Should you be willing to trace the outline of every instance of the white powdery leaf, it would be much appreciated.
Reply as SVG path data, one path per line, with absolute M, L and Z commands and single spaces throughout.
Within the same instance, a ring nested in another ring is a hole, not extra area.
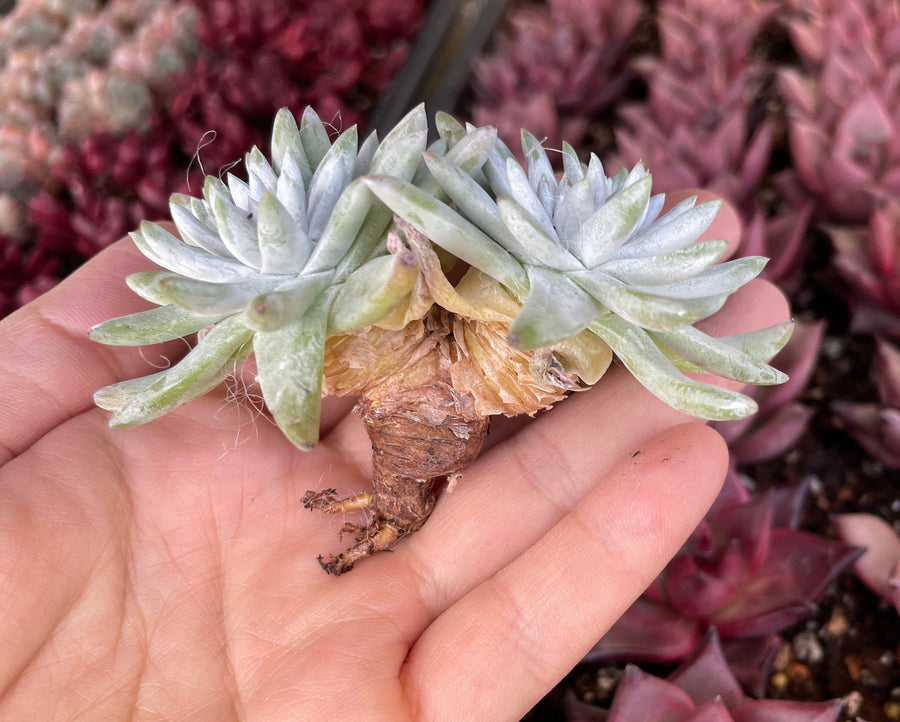
M 615 254 L 614 258 L 641 257 L 666 253 L 682 249 L 695 242 L 713 221 L 721 205 L 721 200 L 710 201 L 694 206 L 695 199 L 689 198 L 678 204 L 665 215 L 639 235 L 634 237 Z
M 245 278 L 252 275 L 252 270 L 233 260 L 214 255 L 201 248 L 187 244 L 157 225 L 147 221 L 142 221 L 139 231 L 130 234 L 137 246 L 146 257 L 166 269 L 196 279 L 213 282 L 225 282 Z
M 233 204 L 229 197 L 212 188 L 210 201 L 219 234 L 223 242 L 231 255 L 245 265 L 258 271 L 261 264 L 261 259 L 257 239 L 255 223 L 247 217 L 247 213 Z
M 559 239 L 548 214 L 543 204 L 532 187 L 524 171 L 514 157 L 506 160 L 506 174 L 512 199 L 533 218 L 543 231 L 557 243 Z
M 341 134 L 329 149 L 316 170 L 309 184 L 307 212 L 308 212 L 308 236 L 313 241 L 318 240 L 330 217 L 339 196 L 346 186 L 351 182 L 357 146 L 357 135 L 355 126 Z

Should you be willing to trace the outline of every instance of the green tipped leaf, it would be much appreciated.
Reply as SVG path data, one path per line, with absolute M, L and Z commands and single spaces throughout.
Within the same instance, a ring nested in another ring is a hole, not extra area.
M 615 195 L 598 208 L 583 224 L 576 243 L 580 250 L 579 256 L 587 267 L 594 267 L 610 258 L 626 241 L 634 229 L 641 223 L 647 211 L 651 188 L 651 176 L 645 176 Z
M 280 175 L 283 171 L 285 158 L 290 156 L 299 168 L 305 167 L 310 168 L 310 164 L 307 158 L 301 142 L 299 129 L 296 120 L 290 110 L 286 107 L 282 107 L 277 113 L 274 121 L 271 145 L 272 162 L 275 169 Z M 308 176 L 311 177 L 311 169 Z
M 390 211 L 382 207 L 379 214 L 372 207 L 374 198 L 363 178 L 352 181 L 339 198 L 327 226 L 315 246 L 304 270 L 307 274 L 336 269 L 348 253 L 361 231 L 368 230 L 367 238 L 371 236 L 373 246 L 383 234 L 391 218 Z M 360 258 L 347 261 L 352 264 L 351 271 L 364 261 L 371 249 L 359 252 Z
M 608 344 L 636 379 L 653 394 L 672 407 L 687 414 L 709 420 L 731 420 L 746 417 L 756 412 L 757 406 L 753 400 L 741 394 L 691 379 L 680 372 L 657 346 L 646 331 L 614 315 L 593 320 L 589 328 Z
M 451 147 L 466 135 L 466 128 L 454 117 L 443 111 L 438 111 L 435 115 L 435 127 L 440 138 L 446 139 Z
M 682 249 L 695 242 L 714 220 L 721 205 L 720 199 L 693 206 L 683 201 L 684 207 L 680 204 L 671 210 L 681 211 L 673 215 L 671 211 L 642 233 L 627 243 L 615 257 L 620 258 L 631 258 L 662 254 Z
M 300 272 L 313 249 L 313 245 L 288 211 L 273 193 L 266 191 L 261 198 L 257 210 L 257 234 L 261 258 L 261 272 L 265 274 L 279 273 L 284 274 Z
M 278 330 L 300 318 L 330 284 L 333 274 L 328 271 L 310 275 L 306 274 L 281 284 L 276 288 L 260 295 L 250 301 L 245 311 L 244 318 L 247 325 L 257 331 L 268 332 Z
M 154 374 L 151 382 L 118 407 L 110 419 L 110 426 L 117 428 L 128 427 L 148 422 L 161 416 L 182 404 L 204 394 L 213 388 L 233 369 L 235 360 L 252 336 L 252 332 L 234 316 L 217 323 L 180 362 L 170 369 L 159 374 Z
M 215 323 L 221 317 L 194 313 L 173 305 L 167 305 L 136 313 L 107 320 L 94 326 L 88 331 L 88 335 L 92 340 L 109 345 L 133 346 L 160 343 L 189 335 Z
M 637 325 L 650 330 L 661 331 L 673 330 L 687 326 L 719 309 L 724 302 L 726 295 L 693 299 L 667 298 L 636 290 L 622 285 L 601 272 L 581 272 L 569 274 L 570 278 L 596 299 L 623 318 Z
M 783 383 L 788 379 L 784 373 L 762 362 L 758 361 L 734 346 L 712 337 L 693 327 L 689 327 L 669 332 L 654 332 L 652 335 L 686 360 L 704 370 L 725 378 L 758 385 L 774 385 Z
M 330 148 L 316 170 L 309 184 L 307 213 L 308 217 L 308 225 L 307 234 L 312 241 L 318 240 L 331 216 L 338 198 L 352 180 L 357 147 L 357 131 L 355 125 L 338 137 Z
M 790 339 L 794 329 L 794 321 L 786 321 L 762 329 L 718 338 L 719 341 L 734 347 L 757 361 L 765 361 L 775 356 L 787 343 Z
M 277 424 L 292 443 L 302 450 L 311 450 L 318 440 L 320 419 L 324 350 L 328 304 L 320 302 L 309 309 L 303 316 L 279 330 L 255 335 L 253 345 L 263 397 Z
M 173 274 L 169 274 L 160 277 L 157 281 L 160 296 L 170 303 L 198 314 L 219 315 L 234 313 L 245 308 L 252 299 L 274 287 L 283 277 L 268 276 L 264 278 L 258 277 L 222 284 L 200 281 Z
M 535 136 L 523 128 L 520 132 L 521 144 L 526 164 L 528 179 L 533 189 L 537 192 L 540 183 L 544 178 L 549 183 L 555 186 L 555 174 L 546 152 L 544 148 Z
M 328 333 L 339 333 L 349 331 L 376 323 L 389 314 L 399 302 L 411 292 L 419 275 L 414 254 L 406 252 L 373 258 L 350 275 L 344 283 L 331 307 L 328 323 Z
M 177 202 L 174 195 L 170 201 L 170 214 L 184 242 L 204 250 L 211 254 L 221 257 L 230 255 L 221 239 L 216 231 L 196 217 L 185 204 Z
M 299 131 L 300 139 L 304 153 L 309 164 L 308 169 L 301 167 L 304 172 L 304 182 L 308 186 L 313 174 L 331 147 L 331 143 L 328 132 L 316 112 L 309 106 L 304 110 L 301 120 Z
M 364 179 L 373 193 L 395 213 L 403 218 L 432 241 L 460 259 L 486 273 L 517 294 L 522 295 L 527 291 L 528 283 L 524 270 L 510 254 L 473 225 L 443 203 L 410 184 L 396 179 L 382 176 L 370 177 Z
M 726 252 L 728 244 L 723 240 L 711 240 L 691 245 L 685 249 L 660 255 L 638 258 L 626 258 L 608 261 L 602 265 L 603 272 L 628 285 L 649 285 L 656 286 L 685 280 L 693 277 L 710 267 Z
M 230 254 L 247 266 L 259 271 L 261 260 L 255 224 L 249 217 L 247 212 L 242 210 L 232 203 L 226 195 L 214 190 L 211 195 L 210 203 L 216 222 L 217 231 Z
M 146 221 L 141 221 L 140 230 L 129 234 L 141 252 L 150 260 L 166 269 L 189 277 L 211 282 L 225 282 L 248 277 L 252 274 L 252 270 L 233 260 L 216 256 L 200 248 L 185 243 L 156 224 Z
M 425 149 L 427 141 L 427 120 L 424 105 L 420 104 L 406 115 L 386 136 L 376 151 L 367 172 L 373 175 L 386 175 L 408 180 L 412 178 L 420 164 L 421 154 Z
M 512 198 L 503 196 L 497 199 L 497 208 L 509 232 L 518 242 L 525 253 L 520 260 L 526 263 L 539 265 L 558 270 L 583 270 L 583 265 L 571 254 L 554 240 L 535 219 Z
M 584 291 L 563 275 L 537 266 L 528 266 L 530 288 L 526 300 L 511 326 L 508 337 L 511 346 L 525 350 L 550 346 L 582 331 L 592 319 L 605 311 Z
M 729 295 L 754 278 L 762 271 L 768 260 L 767 258 L 758 256 L 749 256 L 713 266 L 694 276 L 677 282 L 658 285 L 645 285 L 635 284 L 631 288 L 636 291 L 676 299 L 687 300 L 711 296 Z

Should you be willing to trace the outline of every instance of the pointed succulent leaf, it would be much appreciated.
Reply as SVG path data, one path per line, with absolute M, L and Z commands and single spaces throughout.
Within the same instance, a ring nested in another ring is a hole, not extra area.
M 664 332 L 654 332 L 652 336 L 657 338 L 686 359 L 704 370 L 712 372 L 722 377 L 746 383 L 761 385 L 772 385 L 782 383 L 788 379 L 784 373 L 764 363 L 754 359 L 734 346 L 709 336 L 693 326 L 672 331 Z
M 486 273 L 514 292 L 520 294 L 527 289 L 527 279 L 524 270 L 508 252 L 446 205 L 412 185 L 393 178 L 378 176 L 364 179 L 372 192 L 394 212 L 403 218 L 432 241 L 460 259 Z
M 194 278 L 211 282 L 223 282 L 245 278 L 251 275 L 253 271 L 233 260 L 216 256 L 200 248 L 185 243 L 159 226 L 148 221 L 141 221 L 140 230 L 129 234 L 142 253 L 153 262 L 171 271 Z
M 733 346 L 756 361 L 764 361 L 773 357 L 785 346 L 792 336 L 795 324 L 791 321 L 787 321 L 761 329 L 720 338 L 720 342 Z
M 386 136 L 376 151 L 366 172 L 373 175 L 388 175 L 410 181 L 419 165 L 421 156 L 427 142 L 427 120 L 424 105 L 420 104 L 406 115 Z
M 289 212 L 301 230 L 305 233 L 308 227 L 307 206 L 307 198 L 306 189 L 299 169 L 291 156 L 286 156 L 282 172 L 278 179 L 276 186 L 276 196 Z
M 176 201 L 176 195 L 172 196 L 170 203 L 170 213 L 178 231 L 184 242 L 220 257 L 226 257 L 230 255 L 227 249 L 216 231 L 196 217 L 186 205 Z
M 331 307 L 328 322 L 328 333 L 341 333 L 376 323 L 386 316 L 398 303 L 412 291 L 418 277 L 418 270 L 414 253 L 406 252 L 373 258 L 351 274 L 344 283 Z
M 187 336 L 215 323 L 221 317 L 195 313 L 173 305 L 166 305 L 144 311 L 107 320 L 92 327 L 87 334 L 93 340 L 105 344 L 131 346 L 159 343 Z
M 506 173 L 510 190 L 509 196 L 532 218 L 535 225 L 542 229 L 544 235 L 550 236 L 556 245 L 559 241 L 556 231 L 552 225 L 550 215 L 535 191 L 531 186 L 526 174 L 516 159 L 511 157 L 507 159 L 506 165 L 507 171 Z
M 582 226 L 594 213 L 593 197 L 589 182 L 587 178 L 582 179 L 568 187 L 565 191 L 556 207 L 553 218 L 553 222 L 558 232 L 560 244 L 576 257 L 580 257 L 581 247 L 578 241 Z
M 245 308 L 244 319 L 248 326 L 257 331 L 270 332 L 282 328 L 303 315 L 329 285 L 333 276 L 329 271 L 316 274 L 305 274 L 282 283 L 273 289 L 254 297 Z
M 255 297 L 268 291 L 278 283 L 279 277 L 274 276 L 249 278 L 222 284 L 196 280 L 176 274 L 164 274 L 156 280 L 159 296 L 169 303 L 199 314 L 216 315 L 235 313 L 243 309 Z
M 568 142 L 562 142 L 562 155 L 564 174 L 569 183 L 574 184 L 586 177 L 585 169 L 573 147 Z
M 255 207 L 254 196 L 249 183 L 248 183 L 229 171 L 226 175 L 226 183 L 233 203 L 242 210 L 246 212 L 252 211 Z
M 312 250 L 313 246 L 303 230 L 298 225 L 285 207 L 272 192 L 266 191 L 261 198 L 257 210 L 257 234 L 261 258 L 261 273 L 266 274 L 285 274 L 299 272 L 306 262 Z
M 216 386 L 233 367 L 236 356 L 253 335 L 235 316 L 217 323 L 182 360 L 172 368 L 158 375 L 147 388 L 133 396 L 115 410 L 109 423 L 116 429 L 148 422 L 161 416 L 183 403 L 198 397 Z
M 361 145 L 354 163 L 354 167 L 352 176 L 354 179 L 366 174 L 369 170 L 376 152 L 380 144 L 377 131 L 372 131 L 366 138 Z
M 508 341 L 513 347 L 525 350 L 547 347 L 581 332 L 595 316 L 605 311 L 585 292 L 562 274 L 537 266 L 528 266 L 528 274 L 530 285 L 528 295 L 508 334 Z
M 516 238 L 525 253 L 520 259 L 525 262 L 559 270 L 574 271 L 584 268 L 581 263 L 552 237 L 546 231 L 543 225 L 513 199 L 509 197 L 499 197 L 497 201 L 497 208 L 510 234 Z
M 381 238 L 391 218 L 391 212 L 384 208 L 373 208 L 374 197 L 365 182 L 365 176 L 351 182 L 338 199 L 328 223 L 311 254 L 304 269 L 304 273 L 314 273 L 338 268 L 339 279 L 359 266 L 366 258 Z
M 248 217 L 248 213 L 237 207 L 226 195 L 214 189 L 211 194 L 210 201 L 218 232 L 230 254 L 249 269 L 260 270 L 261 260 L 255 225 Z
M 695 276 L 676 282 L 657 285 L 641 284 L 634 284 L 629 287 L 635 290 L 673 299 L 693 299 L 724 294 L 729 295 L 754 278 L 762 271 L 768 259 L 757 256 L 749 256 L 713 266 Z
M 721 206 L 721 200 L 708 201 L 695 206 L 692 199 L 685 199 L 691 203 L 681 202 L 687 207 L 672 216 L 678 205 L 668 214 L 652 225 L 643 233 L 633 238 L 620 249 L 615 258 L 632 258 L 667 253 L 685 248 L 696 241 L 712 222 Z
M 283 107 L 277 112 L 274 122 L 271 143 L 271 154 L 273 167 L 278 174 L 283 173 L 286 160 L 289 156 L 298 168 L 304 167 L 311 168 L 310 162 L 307 158 L 301 141 L 299 128 L 292 112 L 287 107 Z
M 352 179 L 357 147 L 357 131 L 355 125 L 338 137 L 328 150 L 315 172 L 309 184 L 308 197 L 308 223 L 307 234 L 311 240 L 318 240 L 333 213 L 338 198 Z
M 98 407 L 108 411 L 115 411 L 127 402 L 139 394 L 144 392 L 165 375 L 169 370 L 164 370 L 145 376 L 126 380 L 98 389 L 93 396 L 93 401 Z
M 176 276 L 180 275 L 167 271 L 145 271 L 131 274 L 126 277 L 126 285 L 136 294 L 143 299 L 161 306 L 171 303 L 162 291 L 159 282 L 163 277 Z
M 496 141 L 496 130 L 492 126 L 474 130 L 465 136 L 443 155 L 437 157 L 442 157 L 447 164 L 470 177 L 478 173 L 486 160 L 488 155 L 494 148 Z M 422 166 L 411 181 L 417 187 L 443 201 L 447 200 L 447 193 L 427 166 Z M 426 154 L 435 157 L 434 153 Z
M 635 378 L 652 393 L 675 409 L 697 417 L 712 420 L 721 420 L 742 418 L 755 412 L 757 408 L 753 400 L 741 394 L 697 381 L 682 375 L 657 347 L 646 331 L 614 315 L 610 315 L 592 321 L 589 328 L 600 337 L 612 348 Z
M 711 240 L 700 243 L 696 243 L 684 249 L 659 255 L 635 258 L 624 258 L 617 260 L 610 260 L 603 264 L 603 271 L 625 284 L 657 286 L 689 279 L 695 276 L 711 266 L 726 252 L 728 244 L 723 240 Z
M 305 156 L 309 163 L 308 169 L 300 166 L 304 173 L 304 182 L 308 187 L 314 171 L 321 163 L 331 146 L 331 143 L 328 132 L 316 112 L 309 105 L 302 114 L 299 133 L 301 143 Z
M 647 210 L 650 195 L 651 183 L 650 175 L 645 177 L 624 189 L 597 208 L 591 217 L 586 220 L 576 241 L 576 245 L 581 248 L 579 255 L 586 267 L 594 267 L 606 260 L 625 243 L 629 236 L 642 220 Z
M 718 310 L 724 302 L 726 296 L 684 299 L 660 297 L 651 293 L 638 291 L 623 285 L 601 272 L 582 271 L 568 275 L 592 296 L 624 319 L 647 329 L 655 331 L 673 330 L 688 326 Z
M 318 440 L 326 327 L 328 303 L 317 303 L 301 317 L 290 324 L 273 332 L 256 334 L 252 340 L 263 397 L 277 424 L 291 442 L 303 450 L 311 450 Z
M 555 175 L 545 149 L 534 135 L 523 129 L 521 133 L 521 145 L 525 159 L 529 180 L 533 189 L 537 191 L 541 180 L 545 179 L 549 183 L 554 181 Z
M 457 119 L 445 112 L 440 111 L 435 114 L 435 127 L 438 133 L 439 137 L 449 140 L 451 147 L 463 137 L 466 133 L 466 129 Z
M 263 192 L 267 191 L 274 192 L 277 181 L 277 175 L 269 164 L 262 152 L 258 147 L 254 146 L 249 153 L 245 154 L 245 166 L 250 182 L 251 193 L 254 200 L 259 200 Z

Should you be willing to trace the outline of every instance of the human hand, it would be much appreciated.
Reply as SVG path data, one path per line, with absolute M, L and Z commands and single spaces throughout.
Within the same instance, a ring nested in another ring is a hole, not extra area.
M 152 370 L 147 365 L 184 352 L 180 342 L 147 351 L 102 348 L 84 336 L 93 323 L 142 308 L 120 279 L 147 264 L 127 240 L 103 253 L 58 287 L 0 324 L 0 399 L 0 649 L 0 719 L 68 719 L 517 720 L 566 673 L 654 578 L 708 509 L 725 474 L 726 450 L 716 432 L 655 400 L 619 366 L 598 384 L 531 422 L 497 423 L 485 451 L 452 493 L 444 494 L 423 530 L 339 578 L 327 576 L 316 561 L 318 553 L 342 548 L 335 534 L 344 520 L 305 512 L 300 501 L 306 490 L 336 487 L 343 496 L 367 489 L 371 464 L 368 438 L 346 401 L 329 399 L 324 408 L 322 441 L 313 453 L 301 454 L 262 418 L 247 425 L 247 410 L 221 389 L 143 427 L 108 430 L 106 413 L 92 406 L 93 390 Z M 702 325 L 715 336 L 763 327 L 788 316 L 784 300 L 771 285 L 755 281 L 738 291 L 719 314 Z M 737 217 L 724 209 L 707 236 L 737 238 Z

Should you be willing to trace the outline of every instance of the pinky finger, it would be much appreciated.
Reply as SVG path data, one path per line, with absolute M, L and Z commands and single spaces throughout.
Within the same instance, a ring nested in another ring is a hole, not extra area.
M 533 547 L 449 608 L 424 632 L 409 655 L 404 673 L 408 691 L 418 708 L 418 719 L 436 720 L 467 719 L 517 720 L 571 669 L 660 572 L 702 518 L 715 497 L 726 472 L 727 452 L 721 438 L 705 425 L 690 423 L 668 429 L 647 443 L 642 450 L 622 459 L 568 515 L 546 533 Z

